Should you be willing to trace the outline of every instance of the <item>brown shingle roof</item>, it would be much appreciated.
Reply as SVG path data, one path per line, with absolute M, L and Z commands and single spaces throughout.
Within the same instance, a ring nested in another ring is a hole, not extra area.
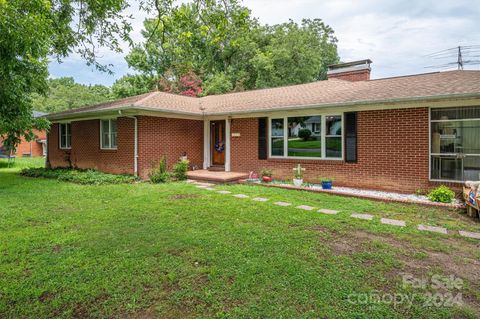
M 413 100 L 431 97 L 449 97 L 461 95 L 473 95 L 480 96 L 480 71 L 449 71 L 408 76 L 353 82 L 335 79 L 304 84 L 218 95 L 214 95 L 201 98 L 195 98 L 160 92 L 154 92 L 88 107 L 51 114 L 49 117 L 57 119 L 68 115 L 101 111 L 110 111 L 123 108 L 140 108 L 148 110 L 199 115 L 203 113 L 210 114 L 235 113 L 278 110 L 289 108 L 327 105 L 331 105 L 375 103 L 389 101 Z

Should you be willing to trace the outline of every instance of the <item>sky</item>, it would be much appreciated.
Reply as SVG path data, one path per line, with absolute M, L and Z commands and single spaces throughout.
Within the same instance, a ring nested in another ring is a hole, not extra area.
M 456 55 L 454 51 L 433 55 L 432 53 L 464 45 L 464 60 L 480 60 L 480 0 L 387 0 L 244 0 L 243 4 L 251 10 L 253 16 L 257 18 L 264 24 L 276 24 L 292 20 L 299 22 L 304 18 L 319 18 L 332 27 L 338 40 L 338 51 L 342 62 L 346 62 L 368 58 L 373 60 L 371 78 L 380 78 L 430 72 L 451 69 L 457 67 L 433 67 L 456 61 Z M 123 58 L 130 51 L 126 42 L 123 46 L 123 53 L 116 53 L 103 50 L 100 62 L 113 64 L 113 76 L 97 71 L 86 65 L 82 59 L 74 55 L 67 58 L 61 63 L 51 62 L 49 68 L 52 77 L 72 76 L 78 82 L 84 84 L 101 84 L 109 86 L 117 79 L 128 73 L 133 73 Z M 132 22 L 133 29 L 132 38 L 137 43 L 143 41 L 140 34 L 146 14 L 133 5 L 128 10 L 135 18 Z M 480 63 L 465 68 L 480 70 Z

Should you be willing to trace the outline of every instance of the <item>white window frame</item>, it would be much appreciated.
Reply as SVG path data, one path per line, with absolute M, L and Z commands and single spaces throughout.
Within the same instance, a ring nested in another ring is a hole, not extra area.
M 105 150 L 117 150 L 118 148 L 118 123 L 117 118 L 114 118 L 110 119 L 100 119 L 99 122 L 100 130 L 99 128 L 100 134 L 100 149 Z M 102 122 L 104 121 L 108 121 L 109 144 L 108 147 L 103 146 L 103 127 Z M 112 146 L 112 121 L 117 121 L 117 133 L 116 131 L 117 137 L 117 146 L 113 147 Z
M 463 121 L 467 121 L 476 120 L 480 121 L 480 118 L 465 119 L 447 120 L 433 120 L 431 115 L 432 109 L 439 109 L 442 107 L 429 107 L 428 122 L 429 146 L 429 156 L 428 160 L 429 166 L 428 164 L 429 170 L 429 181 L 435 182 L 452 183 L 463 183 L 466 181 L 459 180 L 437 179 L 432 179 L 432 156 L 453 156 L 457 153 L 432 153 L 432 123 L 441 122 L 448 122 L 457 121 L 455 122 Z M 480 154 L 464 154 L 464 155 L 472 157 L 480 156 Z M 450 106 L 444 108 L 454 108 Z M 461 108 L 466 106 L 457 106 Z M 471 105 L 474 106 L 476 105 Z
M 290 114 L 282 116 L 270 116 L 268 119 L 268 138 L 269 158 L 276 159 L 284 159 L 307 160 L 316 160 L 339 161 L 344 161 L 344 136 L 345 132 L 344 113 L 325 113 L 317 112 L 310 114 L 304 114 L 300 115 Z M 295 117 L 299 116 L 321 116 L 321 157 L 288 156 L 288 117 Z M 341 139 L 341 157 L 326 157 L 326 118 L 329 116 L 341 116 L 342 128 L 340 137 Z M 283 119 L 284 129 L 283 135 L 284 141 L 284 156 L 272 155 L 272 145 L 271 124 L 273 119 Z
M 58 125 L 59 131 L 59 149 L 61 149 L 66 150 L 71 149 L 71 142 L 72 134 L 71 127 L 71 123 L 59 123 L 59 127 Z M 68 134 L 67 125 L 70 126 L 70 144 L 68 144 Z M 62 146 L 62 135 L 66 136 L 65 141 L 66 142 L 65 146 Z M 65 134 L 62 134 L 62 126 L 66 127 L 65 128 Z

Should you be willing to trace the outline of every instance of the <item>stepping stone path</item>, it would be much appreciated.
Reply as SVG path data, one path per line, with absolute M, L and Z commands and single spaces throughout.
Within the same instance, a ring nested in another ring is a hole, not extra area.
M 216 191 L 212 186 L 216 185 L 211 183 L 198 182 L 194 180 L 188 180 L 185 182 L 189 183 L 194 184 L 197 188 L 204 189 L 211 191 L 215 191 L 220 194 L 231 194 L 231 191 L 222 190 Z M 444 234 L 448 234 L 447 228 L 442 227 L 425 225 L 421 224 L 417 226 L 419 231 L 427 231 L 439 233 Z M 406 227 L 406 222 L 402 220 L 398 220 L 385 218 L 381 218 L 380 221 L 383 224 L 396 226 L 401 227 Z M 475 232 L 463 231 L 458 231 L 459 235 L 463 237 L 476 239 L 480 239 L 480 233 Z M 366 220 L 372 220 L 374 216 L 369 214 L 359 214 L 355 213 L 350 216 L 354 218 Z M 340 212 L 336 210 L 326 209 L 319 209 L 317 212 L 329 215 L 335 215 Z M 315 208 L 307 205 L 300 205 L 295 208 L 310 211 Z M 291 206 L 291 203 L 279 201 L 280 202 L 274 202 L 275 205 L 284 207 Z M 265 202 L 270 200 L 267 198 L 257 197 L 251 199 L 254 201 L 261 202 Z M 234 197 L 239 198 L 249 198 L 250 196 L 243 194 L 235 194 Z
M 284 207 L 292 205 L 290 204 L 292 203 L 282 202 L 276 202 L 273 204 L 280 206 L 284 206 Z
M 373 219 L 373 215 L 367 214 L 352 214 L 351 217 L 365 220 L 371 220 Z
M 438 233 L 447 234 L 447 229 L 443 227 L 431 226 L 421 224 L 419 225 L 418 226 L 418 230 L 425 231 L 435 232 Z
M 304 210 L 310 211 L 314 209 L 315 208 L 307 205 L 299 205 L 301 206 L 297 206 L 296 208 Z
M 480 233 L 471 232 L 465 231 L 459 231 L 459 235 L 465 237 L 469 238 L 480 239 Z
M 402 220 L 389 219 L 385 218 L 381 218 L 380 222 L 383 224 L 391 225 L 395 226 L 404 227 L 406 226 L 406 222 Z
M 335 215 L 339 213 L 339 211 L 327 209 L 321 209 L 317 211 L 320 213 L 331 215 Z

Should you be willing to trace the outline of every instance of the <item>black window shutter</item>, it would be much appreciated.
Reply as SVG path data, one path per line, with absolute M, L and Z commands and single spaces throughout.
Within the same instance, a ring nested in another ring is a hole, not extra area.
M 258 159 L 261 160 L 266 160 L 267 158 L 267 118 L 258 118 Z
M 357 112 L 349 112 L 345 114 L 345 127 L 346 131 L 345 138 L 345 162 L 357 162 Z

